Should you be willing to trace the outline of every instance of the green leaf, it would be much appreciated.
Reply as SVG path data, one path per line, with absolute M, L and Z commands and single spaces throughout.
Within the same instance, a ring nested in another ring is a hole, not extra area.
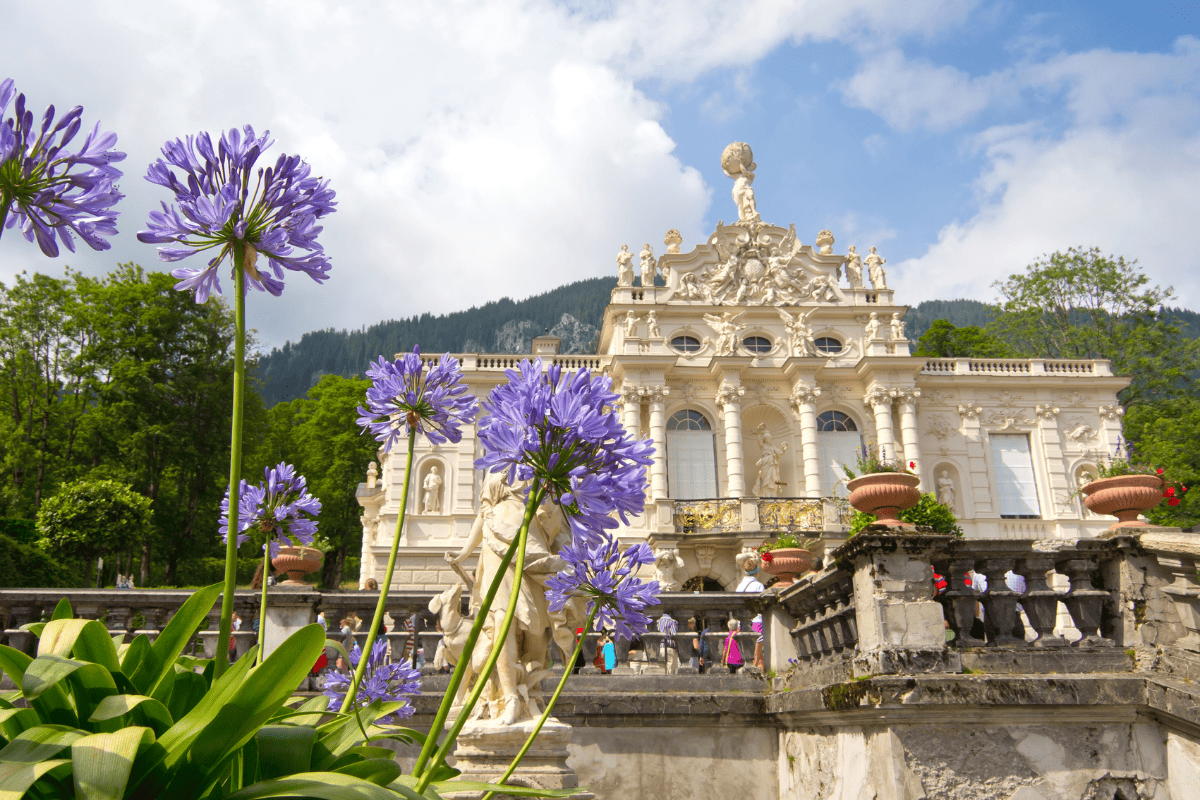
M 136 755 L 142 746 L 153 742 L 154 736 L 148 727 L 130 727 L 117 732 L 92 734 L 75 741 L 71 746 L 71 759 L 76 798 L 80 800 L 122 800 Z
M 219 583 L 193 593 L 177 612 L 151 645 L 150 652 L 143 657 L 135 672 L 130 677 L 134 684 L 142 694 L 154 696 L 159 685 L 167 676 L 173 674 L 173 664 L 193 635 L 199 630 L 221 593 L 224 584 Z
M 30 708 L 7 708 L 0 711 L 0 736 L 6 744 L 14 739 L 21 733 L 40 724 L 41 720 L 36 711 Z
M 272 717 L 272 721 L 293 725 L 308 725 L 317 726 L 326 715 L 326 710 L 328 706 L 329 698 L 323 695 L 311 697 L 295 709 L 283 708 Z
M 228 796 L 225 800 L 257 800 L 261 798 L 315 798 L 319 800 L 395 800 L 395 791 L 353 776 L 338 773 L 320 772 L 310 772 L 272 781 L 266 781 L 248 787 Z M 419 795 L 411 794 L 402 796 L 423 800 Z
M 258 749 L 259 762 L 261 774 L 264 779 L 271 779 L 309 771 L 316 731 L 310 727 L 302 727 L 291 725 L 265 725 L 256 734 L 255 739 Z
M 101 665 L 52 655 L 39 655 L 25 672 L 22 688 L 25 695 L 31 702 L 61 687 L 62 681 L 66 680 L 73 696 L 75 713 L 81 718 L 86 720 L 104 698 L 118 693 L 112 674 Z
M 208 691 L 209 685 L 202 675 L 176 668 L 175 681 L 167 707 L 173 720 L 180 720 L 197 705 Z
M 20 625 L 20 630 L 29 631 L 39 638 L 47 623 L 39 621 L 37 622 L 27 623 L 21 626 Z
M 138 695 L 121 694 L 107 697 L 100 702 L 88 721 L 100 723 L 111 722 L 115 725 L 103 725 L 98 728 L 104 731 L 112 731 L 129 724 L 133 724 L 152 728 L 156 736 L 160 736 L 173 725 L 173 719 L 166 707 L 155 699 Z M 127 714 L 132 718 L 132 722 L 122 720 Z
M 55 609 L 51 617 L 51 621 L 66 619 L 72 619 L 74 616 L 72 608 L 68 598 L 64 597 L 56 604 Z
M 106 628 L 96 620 L 57 619 L 48 623 L 39 641 L 38 655 L 52 654 L 64 657 L 72 656 L 78 659 L 101 665 L 110 672 L 116 672 L 120 670 L 116 649 Z
M 126 676 L 132 676 L 150 651 L 150 642 L 146 634 L 138 634 L 130 643 L 126 645 L 120 655 L 120 669 Z
M 394 758 L 396 753 L 388 748 L 364 745 L 354 747 L 349 750 L 338 759 L 331 769 L 336 770 L 340 767 L 355 762 L 373 758 Z
M 401 774 L 401 768 L 395 761 L 390 752 L 389 757 L 367 759 L 347 764 L 332 771 L 339 774 L 353 775 L 381 786 L 387 786 Z
M 26 764 L 12 764 L 0 763 L 0 800 L 20 800 L 34 783 L 44 778 L 58 777 L 63 778 L 70 775 L 71 763 L 68 759 L 52 759 Z
M 22 685 L 24 673 L 33 659 L 27 654 L 5 645 L 0 645 L 0 667 L 18 687 Z
M 336 650 L 348 665 L 351 662 L 348 654 L 344 647 L 340 642 L 330 639 L 326 639 L 325 644 L 325 648 L 331 648 Z
M 517 797 L 569 798 L 585 790 L 585 787 L 566 788 L 557 790 L 495 784 L 483 782 L 454 780 L 431 784 L 441 792 L 482 791 L 495 791 L 499 794 L 504 794 Z
M 345 714 L 319 728 L 320 737 L 314 749 L 313 768 L 323 770 L 331 769 L 339 756 L 363 741 L 359 723 L 353 714 Z M 404 704 L 398 703 L 382 703 L 377 700 L 358 710 L 358 718 L 369 737 L 379 733 L 388 733 L 384 729 L 372 726 L 376 719 L 391 713 Z
M 86 733 L 68 727 L 56 725 L 44 725 L 24 731 L 15 739 L 0 750 L 0 800 L 19 800 L 29 787 L 52 771 L 65 775 L 70 769 L 70 760 L 54 758 Z

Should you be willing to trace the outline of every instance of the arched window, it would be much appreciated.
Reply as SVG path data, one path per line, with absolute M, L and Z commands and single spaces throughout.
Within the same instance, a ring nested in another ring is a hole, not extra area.
M 670 346 L 677 351 L 683 353 L 694 353 L 699 351 L 702 346 L 700 340 L 693 336 L 687 335 L 680 335 L 672 338 L 670 342 Z
M 765 354 L 770 352 L 772 345 L 770 340 L 761 336 L 748 336 L 743 339 L 743 346 L 748 352 L 756 354 Z
M 699 410 L 685 409 L 674 413 L 667 421 L 667 437 L 669 493 L 673 499 L 689 499 L 717 497 L 716 465 L 714 434 L 709 420 Z
M 842 342 L 835 338 L 831 337 L 819 337 L 814 340 L 814 345 L 818 352 L 833 355 L 841 352 L 843 348 Z
M 832 410 L 821 413 L 817 418 L 818 441 L 821 454 L 822 476 L 822 496 L 846 496 L 845 482 L 846 477 L 841 465 L 848 465 L 853 469 L 862 444 L 861 435 L 853 418 L 839 411 Z

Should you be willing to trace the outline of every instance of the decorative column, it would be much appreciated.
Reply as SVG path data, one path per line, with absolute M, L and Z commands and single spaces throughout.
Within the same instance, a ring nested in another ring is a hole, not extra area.
M 995 514 L 987 468 L 987 456 L 980 419 L 983 410 L 982 406 L 972 403 L 959 404 L 957 409 L 962 420 L 961 431 L 966 441 L 968 457 L 968 475 L 963 477 L 964 484 L 963 491 L 970 491 L 973 498 L 976 518 L 990 518 Z
M 638 438 L 640 434 L 641 422 L 641 416 L 642 388 L 626 383 L 621 388 L 621 397 L 623 409 L 623 425 L 631 438 Z
M 905 463 L 911 462 L 916 464 L 914 471 L 917 475 L 921 476 L 920 461 L 921 457 L 916 409 L 916 402 L 920 395 L 918 388 L 900 390 L 898 394 L 900 413 L 901 438 Z
M 667 386 L 650 386 L 643 390 L 643 394 L 649 400 L 649 421 L 650 433 L 655 450 L 651 467 L 651 497 L 656 500 L 667 497 L 666 460 L 665 427 L 665 403 L 670 390 Z
M 724 383 L 716 394 L 716 403 L 723 409 L 726 445 L 727 495 L 731 497 L 742 497 L 745 493 L 742 438 L 740 414 L 740 399 L 745 393 L 744 387 Z
M 1042 452 L 1046 467 L 1051 493 L 1050 501 L 1056 517 L 1075 516 L 1079 508 L 1073 496 L 1073 479 L 1068 473 L 1058 423 L 1059 407 L 1051 404 L 1037 404 L 1036 409 Z
M 820 457 L 819 452 L 815 402 L 822 391 L 818 388 L 806 386 L 799 384 L 794 387 L 791 397 L 793 412 L 800 425 L 802 459 L 805 482 L 805 496 L 812 498 L 820 498 L 821 492 Z
M 895 459 L 896 455 L 893 429 L 892 414 L 893 392 L 876 386 L 864 398 L 864 402 L 869 406 L 873 406 L 876 429 L 876 442 L 881 458 Z

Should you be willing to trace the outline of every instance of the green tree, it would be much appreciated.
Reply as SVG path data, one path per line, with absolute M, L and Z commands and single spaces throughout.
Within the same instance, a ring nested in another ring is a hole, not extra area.
M 81 558 L 91 562 L 110 554 L 124 551 L 149 537 L 151 533 L 151 504 L 149 499 L 133 491 L 128 485 L 108 480 L 83 479 L 64 485 L 41 505 L 37 520 L 38 530 L 49 549 L 68 558 Z M 97 572 L 97 586 L 101 576 Z
M 1200 400 L 1193 396 L 1131 406 L 1124 419 L 1124 433 L 1134 449 L 1134 461 L 1163 468 L 1165 477 L 1189 488 L 1183 495 L 1181 504 L 1173 507 L 1164 502 L 1146 514 L 1154 524 L 1187 528 L 1200 523 L 1200 491 L 1194 488 L 1200 485 Z
M 1176 396 L 1187 389 L 1200 364 L 1197 343 L 1183 338 L 1177 318 L 1163 308 L 1173 296 L 1172 288 L 1148 287 L 1149 279 L 1123 257 L 1103 256 L 1098 249 L 1076 249 L 1054 253 L 1031 265 L 1023 272 L 995 285 L 1001 295 L 1000 312 L 989 328 L 1013 347 L 1019 356 L 1090 359 L 1109 358 L 1115 373 L 1131 377 L 1131 385 L 1121 393 L 1122 403 L 1131 404 Z
M 987 330 L 974 325 L 961 327 L 956 327 L 947 320 L 937 319 L 920 338 L 914 355 L 928 357 L 957 358 L 1008 358 L 1014 355 L 1013 349 Z

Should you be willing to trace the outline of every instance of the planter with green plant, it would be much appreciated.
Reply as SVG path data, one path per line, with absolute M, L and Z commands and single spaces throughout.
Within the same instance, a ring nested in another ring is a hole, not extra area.
M 1097 465 L 1097 478 L 1080 488 L 1085 506 L 1095 514 L 1116 516 L 1118 520 L 1109 530 L 1146 525 L 1138 517 L 1159 505 L 1164 499 L 1171 506 L 1179 505 L 1187 487 L 1168 480 L 1163 469 L 1137 460 L 1133 446 L 1119 439 L 1113 456 Z
M 952 510 L 947 506 L 937 501 L 936 496 L 931 493 L 923 493 L 916 504 L 898 514 L 898 518 L 902 523 L 919 528 L 931 528 L 934 533 L 954 535 L 961 538 L 963 534 L 962 528 L 957 525 L 957 520 Z M 851 520 L 849 536 L 854 536 L 868 526 L 878 522 L 876 515 L 856 511 Z
M 777 578 L 776 586 L 788 586 L 799 576 L 811 571 L 815 560 L 810 548 L 819 542 L 819 539 L 802 539 L 795 534 L 789 532 L 773 540 L 765 542 L 757 548 L 764 570 Z
M 849 502 L 858 511 L 876 516 L 880 524 L 904 527 L 905 523 L 898 517 L 901 512 L 915 505 L 920 500 L 919 484 L 921 479 L 914 473 L 915 463 L 911 461 L 906 466 L 902 460 L 889 459 L 884 450 L 865 446 L 859 451 L 854 470 L 844 464 L 842 467 L 848 479 Z

